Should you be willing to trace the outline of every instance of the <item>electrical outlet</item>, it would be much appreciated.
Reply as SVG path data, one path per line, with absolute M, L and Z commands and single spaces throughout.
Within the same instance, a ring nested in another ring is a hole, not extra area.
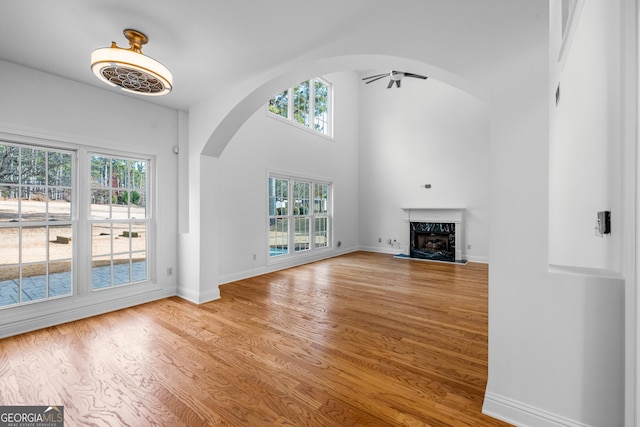
M 257 257 L 256 253 L 255 255 L 254 253 L 252 257 L 254 262 L 255 260 L 256 262 Z
M 382 243 L 382 239 L 380 236 L 378 239 L 378 243 Z
M 467 246 L 467 250 L 468 248 L 469 250 L 472 248 L 471 244 L 468 244 Z
M 173 267 L 168 267 L 167 270 L 167 276 L 173 276 Z

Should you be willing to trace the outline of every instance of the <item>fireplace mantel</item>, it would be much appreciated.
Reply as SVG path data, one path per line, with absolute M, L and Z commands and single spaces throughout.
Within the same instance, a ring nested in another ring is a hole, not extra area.
M 420 208 L 412 207 L 410 208 L 402 208 L 407 214 L 405 222 L 417 221 L 418 222 L 445 222 L 462 223 L 464 218 L 464 213 L 465 209 L 461 208 Z
M 407 234 L 403 243 L 403 248 L 404 254 L 408 256 L 410 253 L 410 240 L 409 223 L 414 222 L 443 223 L 455 223 L 456 228 L 455 239 L 455 259 L 457 263 L 463 260 L 464 236 L 464 208 L 436 208 L 414 207 L 406 207 L 402 208 L 405 213 L 405 219 Z

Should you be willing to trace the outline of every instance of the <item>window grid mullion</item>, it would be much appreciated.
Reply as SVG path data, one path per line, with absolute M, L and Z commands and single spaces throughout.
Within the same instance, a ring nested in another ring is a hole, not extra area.
M 315 195 L 316 185 L 315 181 L 312 181 L 310 191 L 310 207 L 309 211 L 310 218 L 309 243 L 311 250 L 315 249 Z
M 309 129 L 316 129 L 315 125 L 316 117 L 315 119 L 316 91 L 316 84 L 315 79 L 311 79 L 313 80 L 309 80 Z
M 114 285 L 114 258 L 113 260 L 114 254 L 114 225 L 112 221 L 110 223 L 110 249 L 109 253 L 110 263 L 110 286 L 113 287 Z M 112 197 L 110 200 L 110 205 L 111 203 Z
M 288 89 L 288 108 L 287 115 L 288 120 L 295 121 L 294 118 L 294 88 L 292 87 Z
M 44 217 L 47 222 L 50 218 L 49 197 L 49 152 L 45 150 L 44 184 L 45 198 L 45 213 Z M 50 259 L 49 252 L 50 246 L 48 242 L 50 241 L 49 236 L 49 226 L 48 223 L 45 227 L 45 234 L 46 238 L 45 249 L 45 298 L 48 298 L 50 294 L 49 291 L 50 284 L 49 269 L 49 263 Z
M 23 303 L 23 259 L 24 261 L 23 254 L 23 243 L 24 239 L 23 234 L 23 227 L 21 223 L 19 226 L 19 266 L 18 268 L 19 272 L 18 277 L 19 275 L 18 298 L 18 303 L 21 304 Z M 21 217 L 22 213 L 20 210 L 19 217 Z
M 23 183 L 22 162 L 22 154 L 23 148 L 21 145 L 18 150 L 18 169 L 19 173 L 18 178 L 18 192 L 17 196 L 18 200 L 18 219 L 19 223 L 18 230 L 19 237 L 18 242 L 18 249 L 19 253 L 18 262 L 18 303 L 23 304 L 23 262 L 24 258 L 23 253 L 23 243 L 24 239 L 23 234 L 22 215 L 22 187 Z
M 288 207 L 287 211 L 288 217 L 288 233 L 289 239 L 288 250 L 288 254 L 292 254 L 295 253 L 295 218 L 293 214 L 294 210 L 295 203 L 294 196 L 294 180 L 289 179 L 288 192 Z

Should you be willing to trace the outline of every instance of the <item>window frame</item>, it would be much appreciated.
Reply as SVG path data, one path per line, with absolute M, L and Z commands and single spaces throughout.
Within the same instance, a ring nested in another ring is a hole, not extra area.
M 268 171 L 266 187 L 267 210 L 266 219 L 266 257 L 268 265 L 278 263 L 296 258 L 308 257 L 333 249 L 333 181 L 321 178 L 289 174 L 276 171 Z M 287 221 L 287 253 L 271 255 L 271 244 L 272 236 L 271 223 L 272 219 L 283 219 Z M 286 214 L 274 212 L 272 216 L 271 199 L 271 179 L 287 180 L 288 182 Z M 294 196 L 296 191 L 296 182 L 309 184 L 310 206 L 306 214 L 295 213 L 296 201 Z M 303 219 L 308 219 L 308 249 L 296 249 L 296 237 L 301 235 L 296 233 L 296 221 Z M 316 185 L 327 186 L 327 194 L 326 201 L 327 205 L 326 212 L 316 212 L 315 205 L 315 195 Z M 326 218 L 326 230 L 322 231 L 326 238 L 326 244 L 322 246 L 316 246 L 317 231 L 316 226 L 316 221 L 321 218 Z
M 71 177 L 71 222 L 72 226 L 71 293 L 63 295 L 4 305 L 0 305 L 0 319 L 30 319 L 33 312 L 32 304 L 39 304 L 46 312 L 54 314 L 61 310 L 67 310 L 73 304 L 77 303 L 79 307 L 88 307 L 94 304 L 109 304 L 120 299 L 138 296 L 159 289 L 156 280 L 156 210 L 157 196 L 155 188 L 155 178 L 156 156 L 152 154 L 126 151 L 115 149 L 93 147 L 76 142 L 70 142 L 10 133 L 0 132 L 0 144 L 58 152 L 71 153 L 72 170 Z M 144 160 L 146 164 L 146 212 L 147 234 L 145 238 L 146 264 L 146 279 L 103 289 L 93 289 L 91 281 L 92 267 L 92 246 L 90 217 L 91 213 L 91 153 L 122 159 Z
M 112 151 L 98 150 L 87 150 L 86 162 L 88 169 L 87 199 L 85 201 L 87 211 L 85 215 L 87 235 L 89 240 L 87 250 L 89 261 L 89 280 L 88 287 L 91 292 L 101 292 L 116 288 L 129 286 L 150 281 L 151 274 L 150 251 L 153 234 L 152 229 L 154 195 L 151 191 L 152 174 L 153 168 L 152 159 L 148 156 L 125 153 L 116 153 Z M 92 213 L 92 193 L 94 189 L 110 190 L 127 191 L 128 195 L 132 193 L 132 188 L 122 189 L 118 187 L 113 187 L 113 182 L 108 186 L 94 186 L 92 182 L 92 160 L 94 156 L 109 158 L 112 165 L 114 160 L 122 160 L 130 162 L 144 161 L 146 165 L 144 193 L 146 197 L 144 218 L 136 218 L 131 216 L 131 201 L 129 200 L 127 206 L 128 218 L 118 218 L 113 216 L 113 204 L 112 197 L 110 197 L 109 208 L 110 216 L 106 218 L 93 218 Z M 129 237 L 128 251 L 114 251 L 115 235 L 110 239 L 110 252 L 96 256 L 93 252 L 93 227 L 100 224 L 108 224 L 112 232 L 114 225 L 128 224 L 129 232 L 132 232 L 132 227 L 136 224 L 145 224 L 144 247 L 146 269 L 143 280 L 133 280 L 133 254 L 144 252 L 139 250 L 133 250 L 132 240 L 134 236 Z M 93 279 L 93 258 L 104 258 L 108 256 L 110 261 L 110 285 L 95 287 Z M 116 268 L 114 260 L 118 255 L 129 254 L 129 282 L 115 283 Z
M 57 147 L 41 143 L 32 143 L 4 138 L 0 138 L 0 145 L 17 148 L 19 153 L 17 165 L 19 177 L 17 182 L 0 184 L 0 186 L 17 187 L 17 219 L 0 222 L 0 229 L 16 229 L 18 237 L 17 248 L 18 262 L 0 266 L 2 270 L 17 269 L 19 276 L 10 280 L 17 281 L 18 301 L 12 304 L 0 305 L 0 310 L 67 298 L 73 296 L 77 288 L 76 281 L 76 268 L 77 263 L 75 258 L 76 248 L 75 237 L 77 233 L 77 152 L 70 147 Z M 22 167 L 22 149 L 38 151 L 43 151 L 45 155 L 44 183 L 24 182 Z M 24 203 L 23 192 L 24 188 L 36 188 L 43 189 L 46 195 L 44 208 L 42 212 L 43 218 L 39 219 L 23 220 L 23 213 L 22 208 Z M 67 185 L 50 183 L 50 153 L 55 153 L 68 155 L 70 170 L 69 175 L 70 181 Z M 34 261 L 24 261 L 24 249 L 25 230 L 43 228 L 45 238 L 43 247 L 34 249 L 32 251 L 40 250 L 42 259 Z M 67 189 L 69 200 L 69 209 L 68 218 L 64 219 L 53 216 L 50 210 L 51 206 L 50 189 Z M 63 236 L 71 239 L 64 244 L 70 244 L 70 257 L 52 258 L 52 247 L 58 242 L 53 240 L 51 230 L 63 226 L 69 226 L 71 236 Z M 54 264 L 69 263 L 69 292 L 64 294 L 52 295 L 52 279 L 58 279 L 52 275 L 67 271 L 55 271 Z M 24 288 L 30 283 L 35 286 L 35 282 L 40 276 L 44 276 L 45 294 L 42 298 L 32 297 L 23 301 Z M 23 276 L 25 269 L 37 270 L 40 266 L 44 268 L 44 274 Z
M 333 85 L 330 81 L 323 77 L 317 77 L 303 81 L 279 93 L 287 92 L 287 116 L 280 115 L 270 110 L 270 101 L 266 106 L 266 112 L 268 116 L 299 128 L 318 136 L 331 140 L 334 138 L 333 132 L 334 128 L 333 101 Z M 315 129 L 316 117 L 314 113 L 316 100 L 315 91 L 315 82 L 318 81 L 328 87 L 327 94 L 327 103 L 326 124 L 327 132 L 324 133 Z M 296 88 L 303 83 L 309 83 L 309 102 L 308 106 L 309 116 L 309 124 L 302 124 L 297 122 L 294 118 L 295 110 L 294 106 L 295 100 L 294 93 Z

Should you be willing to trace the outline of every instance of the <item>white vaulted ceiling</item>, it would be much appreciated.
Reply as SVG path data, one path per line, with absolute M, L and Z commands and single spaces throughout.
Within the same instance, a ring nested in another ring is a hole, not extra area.
M 403 0 L 395 2 L 363 0 L 326 0 L 321 2 L 242 0 L 238 1 L 202 0 L 176 1 L 141 0 L 136 1 L 108 0 L 97 2 L 82 0 L 25 0 L 0 2 L 0 59 L 109 90 L 113 90 L 96 79 L 90 71 L 89 58 L 92 49 L 109 46 L 112 40 L 122 47 L 128 47 L 122 31 L 131 28 L 144 32 L 150 39 L 142 51 L 167 66 L 174 74 L 174 90 L 169 95 L 145 100 L 168 107 L 188 111 L 191 105 L 236 85 L 254 79 L 266 70 L 281 68 L 305 58 L 317 58 L 335 55 L 384 55 L 421 61 L 444 69 L 481 86 L 488 70 L 503 55 L 514 54 L 519 37 L 536 30 L 536 23 L 547 18 L 527 15 L 526 1 L 502 0 Z

